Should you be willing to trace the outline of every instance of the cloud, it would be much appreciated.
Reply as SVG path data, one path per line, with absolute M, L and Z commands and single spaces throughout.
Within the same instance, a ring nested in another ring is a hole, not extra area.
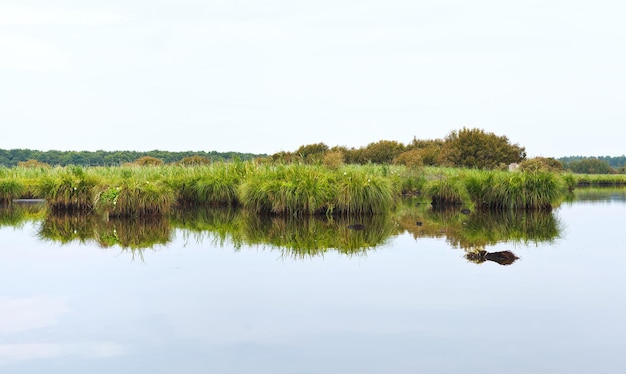
M 57 324 L 60 316 L 70 311 L 66 297 L 44 296 L 12 299 L 8 298 L 0 298 L 0 333 L 12 333 L 46 327 Z

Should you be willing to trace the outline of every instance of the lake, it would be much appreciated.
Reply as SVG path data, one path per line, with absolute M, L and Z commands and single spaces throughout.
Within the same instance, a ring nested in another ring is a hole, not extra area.
M 183 215 L 156 222 L 99 221 L 88 217 L 50 218 L 31 206 L 17 213 L 4 210 L 0 233 L 0 373 L 16 373 L 503 373 L 617 373 L 626 368 L 626 267 L 625 190 L 588 190 L 583 190 L 548 214 L 492 215 L 479 213 L 435 212 L 418 207 L 404 209 L 401 217 L 359 220 L 360 228 L 350 221 L 260 219 L 226 211 L 219 217 L 190 218 Z M 496 253 L 512 253 L 518 258 L 500 263 L 492 259 Z

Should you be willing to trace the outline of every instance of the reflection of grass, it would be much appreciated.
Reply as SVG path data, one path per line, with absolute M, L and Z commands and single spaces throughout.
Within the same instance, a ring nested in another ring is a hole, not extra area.
M 160 217 L 148 218 L 105 219 L 101 216 L 92 214 L 77 214 L 67 215 L 50 214 L 46 217 L 41 226 L 38 234 L 41 239 L 67 243 L 77 241 L 81 243 L 94 242 L 105 248 L 117 245 L 123 249 L 142 249 L 167 244 L 171 239 L 169 220 Z
M 395 212 L 387 214 L 353 216 L 294 216 L 260 215 L 243 209 L 227 208 L 175 209 L 166 217 L 107 218 L 103 215 L 91 214 L 50 214 L 43 220 L 39 232 L 40 238 L 65 243 L 74 241 L 85 242 L 94 242 L 103 247 L 119 246 L 123 249 L 141 249 L 167 244 L 170 240 L 173 227 L 180 229 L 185 237 L 211 241 L 221 247 L 227 244 L 239 248 L 248 245 L 280 249 L 286 256 L 303 257 L 322 254 L 330 250 L 346 254 L 364 253 L 385 243 L 390 237 L 408 232 L 416 238 L 426 237 L 445 238 L 452 246 L 469 250 L 481 249 L 499 242 L 513 242 L 528 243 L 551 242 L 560 235 L 559 224 L 551 211 L 524 211 L 520 212 L 504 211 L 495 212 L 475 210 L 463 211 L 458 206 L 447 209 L 435 209 L 428 204 L 415 204 L 415 200 L 409 200 Z M 7 222 L 16 223 L 24 216 L 1 209 Z
M 0 203 L 0 227 L 4 226 L 21 227 L 26 222 L 39 220 L 46 216 L 46 206 L 42 203 L 30 203 L 8 204 Z
M 472 211 L 468 214 L 464 214 L 460 208 L 434 209 L 408 209 L 404 208 L 396 218 L 400 227 L 411 234 L 416 238 L 423 237 L 444 237 L 453 246 L 466 249 L 480 248 L 500 242 L 512 242 L 529 243 L 550 242 L 559 237 L 560 233 L 560 226 L 552 212 L 531 210 L 527 211 Z
M 228 242 L 239 248 L 244 245 L 265 246 L 284 250 L 284 254 L 296 257 L 304 257 L 323 253 L 328 250 L 336 250 L 347 255 L 362 252 L 382 244 L 395 231 L 389 215 L 367 215 L 360 217 L 341 217 L 307 216 L 299 217 L 252 214 L 246 210 L 225 209 L 191 210 L 176 211 L 172 219 L 174 225 L 183 229 L 189 235 L 193 235 L 199 240 L 208 239 L 221 246 Z M 363 225 L 364 230 L 352 230 L 347 226 L 356 223 Z
M 329 250 L 335 250 L 341 253 L 350 255 L 364 252 L 384 243 L 393 232 L 393 226 L 389 216 L 383 215 L 345 218 L 339 217 L 324 218 L 320 217 L 305 217 L 301 218 L 287 217 L 268 217 L 262 220 L 257 216 L 249 215 L 248 229 L 245 233 L 247 244 L 267 246 L 281 249 L 284 255 L 301 258 L 321 254 Z M 362 225 L 362 229 L 356 230 L 350 229 L 349 225 L 356 223 Z
M 609 187 L 586 187 L 584 188 L 579 188 L 573 191 L 570 201 L 598 202 L 607 201 L 626 201 L 626 188 L 622 187 L 621 188 Z

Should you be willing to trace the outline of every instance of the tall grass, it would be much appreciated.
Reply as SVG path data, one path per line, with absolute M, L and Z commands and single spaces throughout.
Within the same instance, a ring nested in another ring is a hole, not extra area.
M 98 193 L 96 199 L 97 206 L 98 210 L 112 217 L 130 216 L 131 217 L 168 214 L 175 201 L 175 195 L 172 189 L 160 182 L 154 183 L 147 181 L 127 180 L 115 186 L 110 186 Z
M 0 203 L 11 203 L 15 199 L 21 198 L 26 190 L 26 187 L 21 181 L 13 179 L 3 178 L 0 181 Z
M 39 196 L 44 197 L 54 212 L 71 211 L 83 212 L 92 210 L 94 201 L 95 187 L 100 184 L 101 179 L 94 175 L 86 173 L 84 169 L 80 167 L 58 168 L 40 180 L 37 187 Z
M 516 172 L 512 173 L 501 171 L 473 171 L 466 174 L 465 183 L 468 193 L 478 208 L 482 209 L 511 210 L 527 209 L 550 210 L 554 201 L 566 191 L 565 182 L 555 174 L 547 172 Z
M 334 196 L 333 186 L 327 172 L 323 171 L 322 167 L 294 164 L 267 166 L 248 175 L 239 190 L 239 196 L 244 208 L 259 213 L 268 213 L 292 215 L 316 214 L 332 210 L 333 206 L 332 200 Z
M 336 175 L 334 182 L 336 183 L 336 199 L 335 208 L 338 213 L 343 214 L 372 214 L 388 212 L 396 206 L 401 188 L 398 184 L 394 184 L 390 178 L 386 176 L 369 172 L 365 169 L 350 167 L 339 170 L 339 175 Z M 385 173 L 385 169 L 381 170 Z
M 131 166 L 82 168 L 73 166 L 61 168 L 0 168 L 0 200 L 6 201 L 23 196 L 44 198 L 54 212 L 74 211 L 81 212 L 97 210 L 113 216 L 167 215 L 173 206 L 187 207 L 242 206 L 251 212 L 293 216 L 322 214 L 333 215 L 376 214 L 394 209 L 402 195 L 419 195 L 440 206 L 463 204 L 468 207 L 476 206 L 482 209 L 548 209 L 565 187 L 573 188 L 577 177 L 559 174 L 468 170 L 430 167 L 411 169 L 401 165 L 341 165 L 335 166 L 292 164 L 268 164 L 258 165 L 252 162 L 234 162 L 195 166 L 167 165 L 148 167 Z

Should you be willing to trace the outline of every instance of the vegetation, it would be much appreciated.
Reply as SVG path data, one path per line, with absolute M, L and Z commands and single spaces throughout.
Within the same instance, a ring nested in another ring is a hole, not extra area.
M 412 142 L 406 145 L 396 141 L 384 140 L 371 143 L 364 147 L 349 149 L 345 147 L 337 146 L 332 148 L 323 143 L 300 146 L 294 153 L 282 151 L 266 158 L 271 162 L 316 164 L 325 163 L 325 158 L 328 153 L 341 154 L 341 159 L 347 164 L 400 164 L 415 168 L 423 165 L 430 166 L 443 166 L 486 169 L 500 168 L 514 162 L 520 162 L 526 158 L 525 148 L 510 143 L 506 136 L 498 136 L 480 129 L 470 129 L 464 128 L 459 131 L 453 131 L 443 140 L 419 140 L 414 138 Z
M 461 130 L 451 132 L 446 138 L 442 150 L 441 160 L 443 164 L 459 167 L 485 169 L 494 169 L 512 163 L 517 163 L 525 159 L 526 155 L 524 148 L 517 145 L 511 145 L 506 136 L 498 136 L 492 133 L 487 133 L 479 129 L 470 129 L 464 128 Z
M 406 233 L 416 238 L 427 237 L 445 238 L 453 247 L 462 249 L 469 255 L 501 242 L 528 243 L 550 242 L 559 237 L 561 228 L 552 213 L 543 211 L 507 212 L 474 212 L 464 213 L 459 209 L 435 209 L 405 201 L 395 212 L 388 214 L 353 216 L 312 216 L 302 217 L 257 215 L 241 209 L 224 208 L 210 209 L 173 209 L 168 216 L 108 218 L 95 214 L 46 214 L 45 206 L 30 204 L 0 208 L 0 225 L 18 226 L 24 222 L 36 220 L 39 224 L 38 235 L 41 239 L 64 243 L 95 243 L 103 248 L 116 247 L 130 251 L 133 257 L 141 257 L 141 250 L 167 244 L 172 240 L 174 229 L 180 229 L 185 240 L 208 240 L 219 246 L 229 245 L 239 249 L 245 245 L 277 250 L 285 257 L 302 258 L 319 255 L 332 250 L 348 255 L 360 255 L 381 245 L 394 236 Z
M 606 164 L 611 169 L 619 173 L 624 173 L 626 164 L 626 155 L 616 157 L 606 156 L 593 157 L 573 156 L 559 158 L 559 161 L 563 163 L 565 167 L 574 172 L 579 173 L 587 173 L 591 171 L 594 173 L 599 173 L 595 171 L 606 170 Z M 582 161 L 590 161 L 592 162 L 579 163 Z
M 9 149 L 11 150 L 0 149 L 0 165 L 8 167 L 18 166 L 21 162 L 23 166 L 66 166 L 70 165 L 91 166 L 118 166 L 126 163 L 130 163 L 142 157 L 147 156 L 155 158 L 160 160 L 164 163 L 175 163 L 180 162 L 185 158 L 197 156 L 207 159 L 211 162 L 222 161 L 243 160 L 251 160 L 255 158 L 267 156 L 257 154 L 233 152 L 210 152 L 196 151 L 172 152 L 155 150 L 146 152 L 128 151 L 60 151 L 56 150 L 42 151 L 23 149 Z

